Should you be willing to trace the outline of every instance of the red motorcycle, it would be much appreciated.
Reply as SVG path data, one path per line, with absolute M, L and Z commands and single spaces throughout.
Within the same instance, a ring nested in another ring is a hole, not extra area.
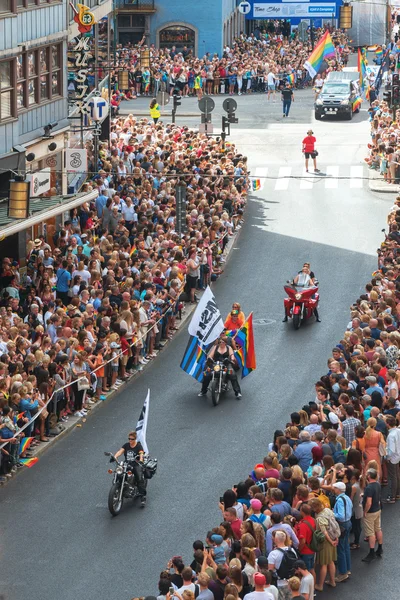
M 288 296 L 288 297 L 284 299 L 285 317 L 285 321 L 289 318 L 293 318 L 293 325 L 296 330 L 300 328 L 301 323 L 309 319 L 315 314 L 317 320 L 319 320 L 318 311 L 317 309 L 319 300 L 318 288 L 316 285 L 311 287 L 296 287 L 293 283 L 288 281 L 289 285 L 283 286 Z

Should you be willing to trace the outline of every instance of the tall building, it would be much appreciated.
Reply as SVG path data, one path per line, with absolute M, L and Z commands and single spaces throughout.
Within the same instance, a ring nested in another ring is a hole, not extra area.
M 185 46 L 197 56 L 201 56 L 208 52 L 222 54 L 223 46 L 230 43 L 244 28 L 244 16 L 239 13 L 237 0 L 202 0 L 198 2 L 190 2 L 183 0 L 116 0 L 117 16 L 117 37 L 119 44 L 137 43 L 145 35 L 148 44 L 153 44 L 157 47 L 175 47 L 179 50 Z

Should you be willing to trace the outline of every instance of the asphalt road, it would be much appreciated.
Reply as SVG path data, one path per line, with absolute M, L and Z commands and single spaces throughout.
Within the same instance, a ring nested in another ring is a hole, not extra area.
M 313 383 L 324 371 L 332 347 L 341 337 L 348 320 L 350 303 L 359 295 L 376 264 L 375 253 L 393 196 L 380 197 L 369 193 L 365 170 L 351 171 L 350 166 L 361 166 L 368 131 L 364 112 L 350 123 L 313 122 L 310 103 L 305 103 L 300 124 L 294 116 L 285 123 L 259 115 L 257 130 L 236 128 L 232 139 L 247 154 L 252 172 L 262 178 L 262 189 L 250 198 L 245 222 L 224 272 L 214 289 L 221 311 L 226 314 L 234 300 L 241 302 L 245 313 L 254 312 L 258 369 L 242 382 L 243 400 L 237 401 L 231 393 L 214 409 L 209 398 L 198 398 L 199 385 L 178 368 L 188 338 L 183 331 L 146 372 L 66 438 L 59 441 L 32 469 L 27 469 L 0 493 L 1 535 L 0 593 L 8 600 L 126 600 L 136 596 L 156 593 L 158 574 L 172 555 L 181 554 L 189 561 L 192 542 L 221 520 L 217 502 L 223 491 L 246 476 L 257 461 L 263 457 L 274 430 L 286 424 L 289 413 L 314 397 Z M 119 517 L 113 519 L 107 511 L 107 494 L 111 482 L 104 450 L 116 451 L 127 438 L 128 431 L 134 427 L 148 388 L 151 392 L 148 443 L 151 453 L 159 458 L 159 471 L 149 485 L 148 505 L 144 511 L 127 503 Z M 396 527 L 390 526 L 400 514 L 397 505 L 385 509 L 385 558 L 368 567 L 355 559 L 351 581 L 340 586 L 340 600 L 378 597 L 384 588 L 387 599 L 398 598 Z M 296 332 L 290 324 L 282 324 L 283 282 L 297 271 L 307 258 L 320 281 L 322 323 L 310 323 Z M 300 142 L 310 124 L 319 142 L 321 178 L 303 174 Z

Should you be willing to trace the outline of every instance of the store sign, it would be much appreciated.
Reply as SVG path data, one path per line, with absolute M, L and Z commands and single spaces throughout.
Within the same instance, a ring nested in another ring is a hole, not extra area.
M 89 44 L 89 38 L 85 37 L 82 37 L 73 49 L 75 56 L 75 66 L 80 69 L 75 74 L 75 80 L 77 83 L 76 88 L 75 101 L 74 105 L 78 115 L 80 114 L 84 115 L 88 113 L 89 109 L 86 103 L 86 99 L 89 87 L 87 84 L 88 69 L 87 69 L 89 58 L 92 57 Z
M 70 5 L 75 12 L 74 19 L 78 26 L 78 30 L 82 33 L 88 33 L 91 29 L 95 23 L 95 19 L 94 14 L 90 11 L 89 7 L 82 4 L 78 4 L 78 10 L 76 10 L 71 1 Z
M 272 0 L 272 2 L 259 0 L 250 0 L 251 10 L 246 13 L 245 19 L 280 19 L 303 18 L 311 19 L 321 17 L 330 18 L 335 17 L 338 13 L 337 6 L 338 2 L 334 0 L 329 1 L 320 0 L 316 2 L 308 2 L 304 0 L 300 2 Z
M 41 195 L 49 191 L 51 186 L 50 174 L 50 170 L 43 170 L 36 173 L 31 174 L 30 177 L 31 178 L 30 195 L 32 197 L 36 197 Z
M 66 168 L 67 172 L 74 173 L 85 173 L 87 170 L 87 150 L 85 149 L 70 148 L 66 150 Z
M 109 109 L 109 105 L 108 101 L 104 98 L 100 96 L 93 96 L 87 104 L 89 111 L 90 117 L 93 121 L 98 122 L 103 121 L 108 114 Z

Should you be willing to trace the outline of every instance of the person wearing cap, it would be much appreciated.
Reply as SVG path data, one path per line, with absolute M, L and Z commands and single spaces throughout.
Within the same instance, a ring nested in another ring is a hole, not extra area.
M 305 166 L 306 172 L 308 172 L 309 158 L 311 157 L 313 161 L 314 169 L 314 173 L 320 173 L 319 169 L 317 168 L 317 164 L 316 159 L 317 153 L 315 149 L 316 138 L 315 138 L 312 130 L 311 129 L 307 131 L 307 134 L 302 143 L 302 150 L 304 154 L 305 158 Z
M 372 396 L 372 393 L 377 392 L 383 397 L 384 395 L 384 391 L 379 385 L 375 376 L 371 375 L 368 375 L 365 380 L 369 387 L 366 389 L 365 393 L 371 396 Z
M 259 572 L 257 572 L 253 575 L 254 591 L 249 593 L 244 596 L 244 600 L 274 600 L 274 595 L 270 592 L 265 590 L 266 580 L 265 575 Z
M 351 570 L 351 562 L 349 536 L 351 528 L 351 519 L 353 510 L 352 501 L 346 494 L 346 487 L 345 483 L 339 481 L 332 484 L 332 489 L 336 496 L 335 504 L 333 510 L 334 515 L 340 527 L 341 532 L 337 548 L 337 564 L 338 574 L 336 578 L 336 582 L 343 582 L 348 578 L 348 574 Z
M 268 529 L 267 528 L 268 521 L 270 522 L 269 517 L 261 512 L 262 506 L 262 502 L 255 498 L 250 500 L 251 513 L 248 520 L 259 524 L 263 526 L 264 530 Z
M 225 321 L 224 326 L 226 330 L 231 331 L 238 331 L 242 326 L 244 322 L 240 319 L 239 312 L 238 310 L 232 310 L 229 314 Z
M 212 555 L 215 563 L 223 565 L 226 563 L 225 551 L 222 545 L 224 540 L 222 536 L 218 534 L 214 534 L 210 537 L 213 544 Z

